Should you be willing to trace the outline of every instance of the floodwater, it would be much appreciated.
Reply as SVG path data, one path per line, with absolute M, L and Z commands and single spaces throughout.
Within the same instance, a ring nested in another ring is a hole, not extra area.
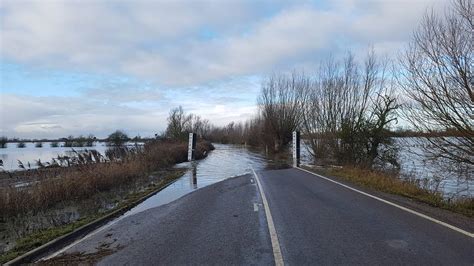
M 153 196 L 149 198 L 126 213 L 121 218 L 135 214 L 144 210 L 163 205 L 175 200 L 197 189 L 210 185 L 228 178 L 251 173 L 253 168 L 255 171 L 265 169 L 271 162 L 265 158 L 265 156 L 257 152 L 253 152 L 243 146 L 237 145 L 232 145 L 214 144 L 216 149 L 210 152 L 209 156 L 203 160 L 192 162 L 187 162 L 176 165 L 177 168 L 188 168 L 185 174 L 172 184 Z
M 18 143 L 14 142 L 12 143 L 8 143 L 6 148 L 0 148 L 0 158 L 3 162 L 3 170 L 8 171 L 19 170 L 18 161 L 22 162 L 26 168 L 37 168 L 36 160 L 41 160 L 42 163 L 49 162 L 54 158 L 61 156 L 75 156 L 73 149 L 78 152 L 82 152 L 85 150 L 95 150 L 102 154 L 104 154 L 108 147 L 105 142 L 94 142 L 94 146 L 90 147 L 63 147 L 64 143 L 62 142 L 58 142 L 58 147 L 50 147 L 51 142 L 42 142 L 43 146 L 40 148 L 35 147 L 35 143 L 31 142 L 27 142 L 25 148 L 17 148 Z M 128 145 L 133 145 L 136 143 L 128 143 Z M 28 163 L 30 163 L 30 167 L 28 167 Z
M 431 190 L 439 191 L 446 197 L 463 196 L 474 197 L 474 180 L 466 180 L 467 176 L 471 178 L 474 174 L 474 169 L 466 165 L 455 165 L 444 162 L 440 159 L 434 160 L 429 160 L 427 156 L 423 153 L 423 149 L 419 146 L 422 139 L 410 138 L 394 138 L 395 144 L 398 148 L 398 162 L 400 165 L 400 174 L 401 178 L 419 180 L 421 185 Z M 302 143 L 301 152 L 301 160 L 302 164 L 314 164 L 314 161 L 309 152 L 307 146 Z
M 442 164 L 438 162 L 429 160 L 423 155 L 414 138 L 395 138 L 396 143 L 399 147 L 398 160 L 400 164 L 401 176 L 405 178 L 419 179 L 429 189 L 440 191 L 446 195 L 468 196 L 472 197 L 474 193 L 474 181 L 466 181 L 465 177 L 474 174 L 474 169 L 470 168 L 465 169 L 459 166 Z M 265 159 L 261 154 L 249 150 L 242 146 L 222 145 L 216 144 L 216 150 L 206 159 L 201 162 L 195 163 L 197 183 L 192 185 L 198 187 L 234 175 L 243 174 L 250 164 L 258 168 Z M 59 147 L 50 147 L 50 142 L 44 142 L 42 148 L 36 148 L 34 143 L 26 143 L 26 148 L 17 148 L 17 143 L 8 143 L 7 148 L 0 149 L 0 158 L 3 162 L 3 171 L 19 170 L 18 159 L 28 168 L 28 161 L 31 168 L 36 168 L 36 161 L 40 159 L 42 163 L 49 162 L 58 156 L 74 156 L 73 149 L 79 152 L 86 150 L 95 150 L 102 154 L 107 150 L 106 142 L 95 142 L 94 147 L 83 147 L 79 148 L 62 147 L 63 143 L 59 143 Z M 313 160 L 302 144 L 302 164 L 312 164 Z M 192 165 L 186 163 L 178 166 L 193 169 Z M 192 177 L 192 171 L 188 170 L 184 176 Z M 179 181 L 175 186 L 179 186 L 183 181 Z M 181 193 L 176 188 L 177 194 Z
M 106 228 L 111 225 L 124 218 L 151 208 L 163 205 L 175 200 L 198 189 L 231 177 L 243 175 L 252 172 L 252 169 L 260 170 L 269 166 L 272 162 L 263 155 L 258 152 L 254 152 L 244 146 L 234 145 L 230 145 L 214 144 L 216 149 L 210 152 L 207 158 L 197 161 L 191 163 L 187 162 L 176 165 L 175 167 L 186 169 L 185 173 L 173 183 L 164 189 L 133 208 L 118 218 L 111 221 L 99 230 Z M 82 211 L 82 206 L 67 206 L 65 209 L 57 210 L 40 217 L 33 217 L 28 220 L 28 225 L 23 225 L 23 223 L 9 225 L 8 236 L 3 239 L 5 243 L 0 242 L 0 252 L 13 247 L 14 239 L 19 236 L 14 232 L 24 233 L 31 229 L 31 224 L 38 228 L 48 227 L 52 226 L 51 222 L 58 221 L 64 223 L 68 223 L 77 220 L 80 216 L 80 208 Z M 11 145 L 14 151 L 22 150 L 15 154 L 8 154 L 10 158 L 21 158 L 26 161 L 27 156 L 31 156 L 28 158 L 37 158 L 39 154 L 42 161 L 48 161 L 48 156 L 52 158 L 57 156 L 56 152 L 68 152 L 72 148 L 50 148 L 49 145 L 43 148 L 35 148 L 32 144 L 26 148 L 18 149 L 15 145 Z M 106 151 L 106 146 L 98 144 L 94 148 L 101 152 Z M 45 152 L 40 154 L 39 151 Z

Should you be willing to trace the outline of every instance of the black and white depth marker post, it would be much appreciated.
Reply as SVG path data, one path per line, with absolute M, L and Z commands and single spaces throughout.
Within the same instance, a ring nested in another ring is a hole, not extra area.
M 195 158 L 196 140 L 196 133 L 189 133 L 189 137 L 188 154 L 188 161 L 193 161 Z
M 299 167 L 300 163 L 300 132 L 298 131 L 293 131 L 293 167 Z

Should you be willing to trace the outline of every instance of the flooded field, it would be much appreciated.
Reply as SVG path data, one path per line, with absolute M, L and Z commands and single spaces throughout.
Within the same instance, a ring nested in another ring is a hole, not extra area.
M 396 142 L 399 149 L 398 158 L 402 177 L 418 179 L 431 189 L 440 191 L 448 196 L 455 195 L 474 196 L 474 181 L 466 181 L 465 177 L 474 175 L 474 169 L 465 168 L 455 165 L 445 164 L 427 159 L 413 138 L 397 138 Z M 192 185 L 198 187 L 210 182 L 227 177 L 248 172 L 248 165 L 253 165 L 258 169 L 264 160 L 264 156 L 257 152 L 253 152 L 242 146 L 222 145 L 216 144 L 216 151 L 204 161 L 194 166 L 184 164 L 176 167 L 194 167 L 198 183 Z M 26 143 L 26 148 L 17 148 L 17 143 L 8 143 L 8 147 L 0 150 L 0 158 L 3 162 L 2 169 L 6 171 L 19 170 L 19 160 L 27 167 L 36 168 L 37 159 L 44 163 L 58 156 L 74 156 L 73 149 L 79 152 L 86 150 L 96 150 L 103 155 L 107 149 L 106 142 L 95 142 L 94 147 L 62 147 L 63 143 L 59 143 L 59 147 L 51 147 L 50 142 L 44 142 L 42 148 L 36 148 L 34 143 Z M 307 164 L 314 163 L 307 149 L 302 147 L 302 163 Z M 186 176 L 193 176 L 190 169 Z M 128 143 L 129 146 L 136 143 Z
M 395 138 L 395 144 L 398 148 L 398 158 L 397 160 L 400 165 L 400 178 L 415 179 L 420 180 L 420 184 L 430 189 L 442 192 L 446 197 L 461 196 L 474 197 L 474 180 L 469 181 L 465 178 L 474 176 L 474 170 L 465 165 L 455 165 L 444 162 L 440 159 L 435 160 L 431 160 L 425 155 L 420 147 L 420 139 L 410 138 Z M 315 163 L 306 146 L 302 145 L 301 154 L 301 160 L 303 164 L 313 164 Z
M 43 142 L 40 148 L 35 147 L 35 143 L 31 142 L 25 143 L 25 148 L 17 148 L 18 143 L 12 142 L 13 143 L 8 143 L 7 148 L 0 148 L 0 158 L 4 164 L 2 168 L 6 171 L 19 170 L 19 160 L 23 163 L 26 168 L 37 168 L 37 162 L 39 159 L 42 163 L 49 162 L 54 158 L 61 156 L 74 156 L 74 150 L 78 152 L 82 152 L 86 150 L 95 150 L 102 154 L 104 154 L 108 147 L 106 142 L 94 142 L 94 146 L 90 147 L 63 147 L 64 143 L 62 142 L 58 142 L 58 147 L 51 147 L 51 142 Z M 126 145 L 135 145 L 135 143 L 129 143 Z

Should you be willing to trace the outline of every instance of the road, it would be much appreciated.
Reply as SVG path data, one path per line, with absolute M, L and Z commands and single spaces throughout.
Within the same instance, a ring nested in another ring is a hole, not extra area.
M 474 245 L 473 238 L 413 214 L 361 194 L 298 169 L 264 171 L 257 173 L 266 197 L 284 263 L 289 265 L 320 264 L 365 264 L 470 265 L 474 264 Z M 64 250 L 50 262 L 70 263 L 91 262 L 105 265 L 130 264 L 136 265 L 153 264 L 240 264 L 274 265 L 274 250 L 262 198 L 254 175 L 245 175 L 240 177 L 232 178 L 198 190 L 169 204 L 148 210 L 126 218 Z
M 284 261 L 292 265 L 315 264 L 349 264 L 380 265 L 384 264 L 421 265 L 472 265 L 474 261 L 474 243 L 472 238 L 407 212 L 297 169 L 276 170 L 259 173 L 268 200 L 279 239 Z

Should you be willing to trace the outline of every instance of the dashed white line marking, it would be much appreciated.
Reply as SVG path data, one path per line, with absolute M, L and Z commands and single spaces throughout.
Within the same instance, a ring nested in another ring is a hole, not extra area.
M 258 203 L 255 203 L 253 204 L 254 208 L 254 212 L 258 212 L 259 208 L 258 207 Z
M 415 211 L 397 204 L 389 201 L 367 193 L 351 187 L 331 179 L 312 172 L 302 168 L 297 167 L 295 168 L 305 172 L 306 172 L 318 177 L 334 183 L 359 193 L 366 196 L 382 202 L 400 209 L 413 214 L 441 225 L 458 232 L 472 238 L 474 237 L 474 233 L 471 233 L 459 228 L 441 221 L 421 213 Z
M 252 171 L 255 177 L 262 199 L 266 216 L 268 228 L 269 230 L 272 246 L 274 256 L 275 264 L 277 266 L 282 266 L 285 264 L 284 263 L 279 242 L 272 216 L 267 199 L 266 198 L 264 191 L 258 176 L 254 170 L 253 168 Z

